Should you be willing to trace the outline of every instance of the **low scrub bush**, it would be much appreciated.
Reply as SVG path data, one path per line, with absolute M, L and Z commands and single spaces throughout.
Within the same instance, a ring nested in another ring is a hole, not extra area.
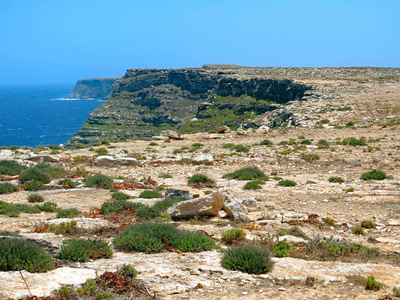
M 331 177 L 327 180 L 330 182 L 335 183 L 342 183 L 345 181 L 340 177 Z
M 110 177 L 100 174 L 99 174 L 86 178 L 85 184 L 89 187 L 93 187 L 106 189 L 110 189 L 113 182 L 113 181 Z
M 365 287 L 367 290 L 371 290 L 376 291 L 380 290 L 383 284 L 375 280 L 374 276 L 369 276 L 365 282 Z
M 193 252 L 206 251 L 215 248 L 215 242 L 210 238 L 200 232 L 192 232 L 179 230 L 172 225 L 163 223 L 143 222 L 145 223 L 139 223 L 129 227 L 114 239 L 113 243 L 118 249 L 126 251 L 136 251 L 148 253 L 153 253 L 160 252 L 167 246 L 186 252 Z
M 222 178 L 228 178 L 240 180 L 267 180 L 269 179 L 259 168 L 255 167 L 247 167 L 238 170 L 232 173 L 225 174 Z
M 35 203 L 40 202 L 44 202 L 44 197 L 38 194 L 33 194 L 29 195 L 27 199 L 29 201 L 27 202 Z
M 58 210 L 56 204 L 51 202 L 45 202 L 45 203 L 38 205 L 33 206 L 36 207 L 41 211 L 48 212 L 54 212 Z
M 82 212 L 75 208 L 70 208 L 72 209 L 59 209 L 57 214 L 56 218 L 74 218 L 80 215 L 81 213 Z
M 113 199 L 120 200 L 125 200 L 129 199 L 130 196 L 121 192 L 116 192 L 111 195 Z
M 361 227 L 368 229 L 374 228 L 376 227 L 374 223 L 373 222 L 368 220 L 365 220 L 361 222 Z
M 253 189 L 251 190 L 258 189 L 262 189 L 262 188 L 259 183 L 259 181 L 251 181 L 247 183 L 246 183 L 243 188 L 246 189 Z
M 291 244 L 286 241 L 288 240 L 284 239 L 283 241 L 274 244 L 275 255 L 278 257 L 288 257 L 289 255 L 289 251 L 291 248 Z
M 161 211 L 157 208 L 156 207 L 142 206 L 137 209 L 135 213 L 135 217 L 145 220 L 150 220 L 160 216 L 161 215 Z
M 357 139 L 353 137 L 351 137 L 343 139 L 342 143 L 343 145 L 358 146 L 365 146 L 366 144 L 363 140 Z
M 327 141 L 322 139 L 318 141 L 317 146 L 320 148 L 328 148 L 330 145 L 331 144 Z
M 7 182 L 5 183 L 0 183 L 0 194 L 5 194 L 14 192 L 18 191 L 18 188 L 15 186 Z
M 364 234 L 364 229 L 361 227 L 358 226 L 354 228 L 353 227 L 352 232 L 355 234 L 360 235 Z
M 273 142 L 269 141 L 271 140 L 266 139 L 262 141 L 261 140 L 260 145 L 264 145 L 268 147 L 272 147 L 273 146 Z
M 0 229 L 0 236 L 8 236 L 15 237 L 19 237 L 21 236 L 17 233 L 8 231 L 1 231 Z
M 117 200 L 113 200 L 104 202 L 102 206 L 100 211 L 102 215 L 118 214 L 126 212 L 130 213 L 132 211 L 144 206 L 142 203 L 134 202 L 129 202 L 125 200 L 121 199 Z
M 188 179 L 188 184 L 196 184 L 200 183 L 207 184 L 214 184 L 215 182 L 211 179 L 205 175 L 201 174 L 196 174 L 192 176 Z
M 46 226 L 38 228 L 40 229 L 35 232 L 52 232 L 57 235 L 63 234 L 61 235 L 69 234 L 73 234 L 78 232 L 78 228 L 75 226 L 77 225 L 76 221 L 72 221 L 68 223 L 63 222 L 59 224 L 50 224 Z
M 0 271 L 14 271 L 25 270 L 32 273 L 46 272 L 55 268 L 52 257 L 37 244 L 34 242 L 21 239 L 11 239 L 0 239 Z
M 147 190 L 140 193 L 139 197 L 142 198 L 163 198 L 164 196 L 160 193 L 155 191 Z
M 301 141 L 300 144 L 303 145 L 311 145 L 312 143 L 309 139 L 305 139 Z
M 74 261 L 85 262 L 90 259 L 107 258 L 111 258 L 113 253 L 108 243 L 100 239 L 101 240 L 86 239 L 88 240 L 76 239 L 74 238 L 70 240 L 65 240 L 61 246 L 61 250 L 59 254 L 59 259 Z
M 242 153 L 246 153 L 250 151 L 251 150 L 247 147 L 243 145 L 239 144 L 237 145 L 236 145 L 234 149 L 235 149 L 236 152 Z
M 22 171 L 19 176 L 19 183 L 32 182 L 44 184 L 51 182 L 50 181 L 50 177 L 42 171 L 39 169 L 35 167 L 31 168 L 29 168 Z
M 294 181 L 288 180 L 281 180 L 283 181 L 279 181 L 278 184 L 280 186 L 289 187 L 296 186 L 296 183 Z
M 27 168 L 13 161 L 4 160 L 0 160 L 0 174 L 14 176 L 20 174 L 23 169 Z
M 241 229 L 230 229 L 230 230 L 223 232 L 221 236 L 221 239 L 225 244 L 230 245 L 234 243 L 237 243 L 242 241 L 245 240 L 246 233 Z
M 372 170 L 372 171 L 362 174 L 361 179 L 364 180 L 383 180 L 387 178 L 386 174 L 384 172 L 376 170 Z
M 98 156 L 103 156 L 108 154 L 108 150 L 105 148 L 100 148 L 95 150 Z
M 58 184 L 64 186 L 62 187 L 75 188 L 77 187 L 77 184 L 70 179 L 63 179 L 58 181 Z
M 29 191 L 36 191 L 42 189 L 42 185 L 43 184 L 39 183 L 33 181 L 29 181 L 23 184 L 23 186 L 24 190 Z
M 269 256 L 269 252 L 266 248 L 258 247 L 251 245 L 246 246 L 229 248 L 224 251 L 224 255 L 221 261 L 222 266 L 227 269 L 232 270 L 237 270 L 251 274 L 263 274 L 268 272 L 273 268 L 273 263 Z

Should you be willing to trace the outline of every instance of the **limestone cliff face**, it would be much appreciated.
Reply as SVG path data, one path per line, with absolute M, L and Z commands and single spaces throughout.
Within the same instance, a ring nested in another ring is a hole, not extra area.
M 67 98 L 82 99 L 103 99 L 105 100 L 111 98 L 113 90 L 112 84 L 119 78 L 95 78 L 89 79 L 78 80 L 72 92 Z
M 261 78 L 256 76 L 245 76 L 233 70 L 218 69 L 205 67 L 193 69 L 129 69 L 124 76 L 113 84 L 113 97 L 103 104 L 92 113 L 83 127 L 70 142 L 88 143 L 106 138 L 113 140 L 126 138 L 147 137 L 154 135 L 165 129 L 179 130 L 183 133 L 202 130 L 213 130 L 216 126 L 223 125 L 237 127 L 245 120 L 277 108 L 276 103 L 284 104 L 290 101 L 301 100 L 305 92 L 309 87 L 294 83 L 290 80 Z

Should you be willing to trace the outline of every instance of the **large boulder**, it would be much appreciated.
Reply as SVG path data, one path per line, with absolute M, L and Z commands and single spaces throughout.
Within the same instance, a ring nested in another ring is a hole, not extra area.
M 180 202 L 176 203 L 167 209 L 166 213 L 170 215 L 173 218 L 185 218 L 197 216 L 216 216 L 223 206 L 226 196 L 219 192 L 215 192 L 205 196 L 195 199 Z
M 166 130 L 161 132 L 161 135 L 167 136 L 168 138 L 176 140 L 181 140 L 185 138 L 180 134 L 174 131 L 168 130 Z
M 212 164 L 213 162 L 213 156 L 210 154 L 203 153 L 193 158 L 192 161 L 193 164 Z
M 95 165 L 98 166 L 108 167 L 117 166 L 138 166 L 141 164 L 138 160 L 134 158 L 126 157 L 115 158 L 112 156 L 100 156 L 95 159 Z
M 231 218 L 236 221 L 244 221 L 244 222 L 248 221 L 248 212 L 246 208 L 241 202 L 242 201 L 233 197 L 226 196 L 225 201 L 222 208 L 228 215 Z

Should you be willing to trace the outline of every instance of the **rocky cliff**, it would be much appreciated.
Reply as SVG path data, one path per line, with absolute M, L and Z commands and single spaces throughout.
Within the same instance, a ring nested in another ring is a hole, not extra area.
M 67 98 L 80 99 L 110 99 L 112 94 L 113 90 L 112 84 L 119 78 L 93 78 L 91 79 L 86 79 L 78 80 L 71 94 L 69 94 Z
M 244 68 L 233 68 L 227 69 L 208 66 L 203 68 L 171 69 L 129 69 L 123 77 L 115 82 L 113 86 L 114 90 L 112 98 L 102 105 L 91 114 L 83 127 L 69 143 L 90 143 L 104 138 L 114 140 L 126 138 L 147 137 L 157 134 L 166 129 L 173 129 L 185 133 L 207 130 L 211 131 L 222 125 L 226 125 L 236 128 L 246 120 L 251 119 L 268 111 L 277 109 L 280 104 L 284 104 L 290 101 L 301 100 L 306 90 L 311 88 L 286 79 L 271 79 L 253 75 L 247 75 L 236 71 Z

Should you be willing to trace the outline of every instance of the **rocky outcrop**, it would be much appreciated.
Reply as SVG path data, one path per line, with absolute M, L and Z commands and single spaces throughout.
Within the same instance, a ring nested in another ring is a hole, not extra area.
M 87 121 L 82 128 L 69 143 L 87 143 L 98 142 L 105 138 L 113 140 L 159 135 L 163 130 L 174 130 L 180 133 L 187 133 L 207 130 L 211 131 L 226 125 L 234 130 L 239 127 L 244 120 L 275 110 L 280 107 L 272 103 L 284 104 L 290 101 L 301 100 L 305 92 L 309 87 L 284 79 L 271 79 L 254 76 L 244 76 L 233 70 L 206 68 L 188 69 L 129 69 L 123 77 L 114 83 L 114 90 L 112 98 L 98 108 L 89 116 Z
M 91 79 L 86 79 L 78 80 L 74 88 L 72 93 L 67 96 L 67 98 L 78 99 L 100 99 L 105 100 L 111 98 L 113 90 L 113 83 L 119 78 L 95 78 Z

